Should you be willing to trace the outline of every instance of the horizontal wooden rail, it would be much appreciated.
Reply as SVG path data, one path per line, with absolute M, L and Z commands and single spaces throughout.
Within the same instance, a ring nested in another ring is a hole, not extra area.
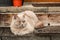
M 35 3 L 31 4 L 36 7 L 42 7 L 40 6 L 47 7 L 52 7 L 57 6 L 55 7 L 60 6 L 60 3 L 37 3 L 33 4 Z
M 54 6 L 59 7 L 60 6 L 60 2 L 25 2 L 24 5 L 31 4 L 35 7 L 56 7 Z

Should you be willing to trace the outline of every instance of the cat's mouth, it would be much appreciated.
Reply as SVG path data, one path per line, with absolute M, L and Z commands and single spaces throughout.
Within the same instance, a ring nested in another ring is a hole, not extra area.
M 27 24 L 28 23 L 22 23 L 24 24 L 20 24 L 19 27 L 20 28 L 25 28 Z

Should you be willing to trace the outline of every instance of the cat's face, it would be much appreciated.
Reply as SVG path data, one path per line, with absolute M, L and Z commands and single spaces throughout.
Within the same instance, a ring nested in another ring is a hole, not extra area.
M 15 27 L 20 28 L 24 28 L 26 24 L 25 20 L 23 19 L 22 19 L 16 15 L 15 15 L 13 19 L 14 19 L 14 23 Z

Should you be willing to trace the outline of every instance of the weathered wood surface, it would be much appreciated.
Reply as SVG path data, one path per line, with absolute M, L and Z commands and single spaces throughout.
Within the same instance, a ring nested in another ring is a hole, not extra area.
M 1 35 L 0 33 L 0 40 L 60 40 L 60 32 L 59 34 L 57 33 L 58 34 L 54 33 L 43 33 L 35 34 L 37 33 L 30 34 L 23 36 L 19 36 L 12 34 L 10 28 L 5 28 L 7 27 L 3 28 L 0 28 L 1 31 L 0 30 Z M 1 32 L 2 31 L 2 34 Z
M 49 10 L 47 11 L 51 11 L 54 12 L 52 11 L 60 12 L 60 7 L 49 7 Z
M 2 37 L 3 40 L 49 40 L 49 37 L 42 37 L 32 36 L 34 37 L 30 36 L 32 37 Z
M 49 26 L 42 29 L 39 29 L 35 30 L 35 33 L 60 33 L 60 26 Z
M 17 7 L 0 7 L 0 13 L 3 13 L 1 12 L 6 13 L 7 12 L 8 14 L 8 12 L 12 13 L 16 13 L 24 11 L 29 10 L 36 12 L 46 12 L 47 11 L 47 7 L 34 7 L 31 5 L 25 5 L 27 6 Z
M 18 36 L 13 34 L 10 29 L 11 28 L 5 28 L 7 27 L 3 28 L 0 28 L 1 31 L 0 32 L 2 31 L 1 35 L 0 33 L 1 40 L 46 40 L 44 39 L 49 40 L 49 37 L 43 37 L 45 36 L 41 37 L 37 36 L 34 34 L 30 34 L 22 36 Z
M 60 2 L 24 2 L 24 6 L 25 5 L 33 4 L 33 6 L 38 7 L 43 7 L 41 6 L 46 7 L 59 7 L 60 5 L 59 6 Z M 49 1 L 50 0 L 48 0 L 48 1 Z
M 56 27 L 46 27 L 48 28 L 40 29 L 38 31 L 38 29 L 34 31 L 34 33 L 29 34 L 21 36 L 23 37 L 36 36 L 44 36 L 44 35 L 48 36 L 52 35 L 53 36 L 60 35 L 60 29 L 58 27 L 54 28 Z M 1 29 L 0 33 L 1 31 L 0 36 L 5 37 L 10 37 L 8 36 L 13 37 L 21 37 L 18 35 L 14 35 L 11 31 L 9 27 L 8 28 L 4 27 L 6 28 L 1 28 L 0 31 Z
M 33 2 L 33 6 L 38 7 L 38 6 L 41 7 L 42 6 L 47 7 L 45 6 L 50 7 L 51 6 L 52 7 L 56 6 L 60 6 L 60 3 L 44 3 L 46 4 L 42 3 L 36 3 L 34 4 Z
M 54 40 L 60 40 L 60 36 L 52 36 L 51 39 Z
M 54 14 L 58 13 L 56 14 L 60 13 L 60 7 L 46 7 L 48 6 L 44 7 L 45 6 L 39 7 L 34 7 L 34 6 L 30 4 L 31 5 L 27 5 L 20 7 L 0 7 L 0 14 L 3 13 L 18 13 L 24 11 L 29 10 L 33 11 L 37 13 L 43 12 L 43 13 L 51 14 L 55 13 Z M 47 13 L 47 12 L 48 12 L 49 13 Z M 52 12 L 54 13 L 51 13 Z

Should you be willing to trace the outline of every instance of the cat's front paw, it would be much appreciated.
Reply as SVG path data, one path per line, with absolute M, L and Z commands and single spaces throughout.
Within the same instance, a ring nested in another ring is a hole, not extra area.
M 21 32 L 20 31 L 17 35 L 23 36 L 24 34 Z
M 19 35 L 16 33 L 14 33 L 14 35 Z
M 44 28 L 44 26 L 43 22 L 39 21 L 36 25 L 36 27 L 34 27 L 39 29 L 41 28 Z

